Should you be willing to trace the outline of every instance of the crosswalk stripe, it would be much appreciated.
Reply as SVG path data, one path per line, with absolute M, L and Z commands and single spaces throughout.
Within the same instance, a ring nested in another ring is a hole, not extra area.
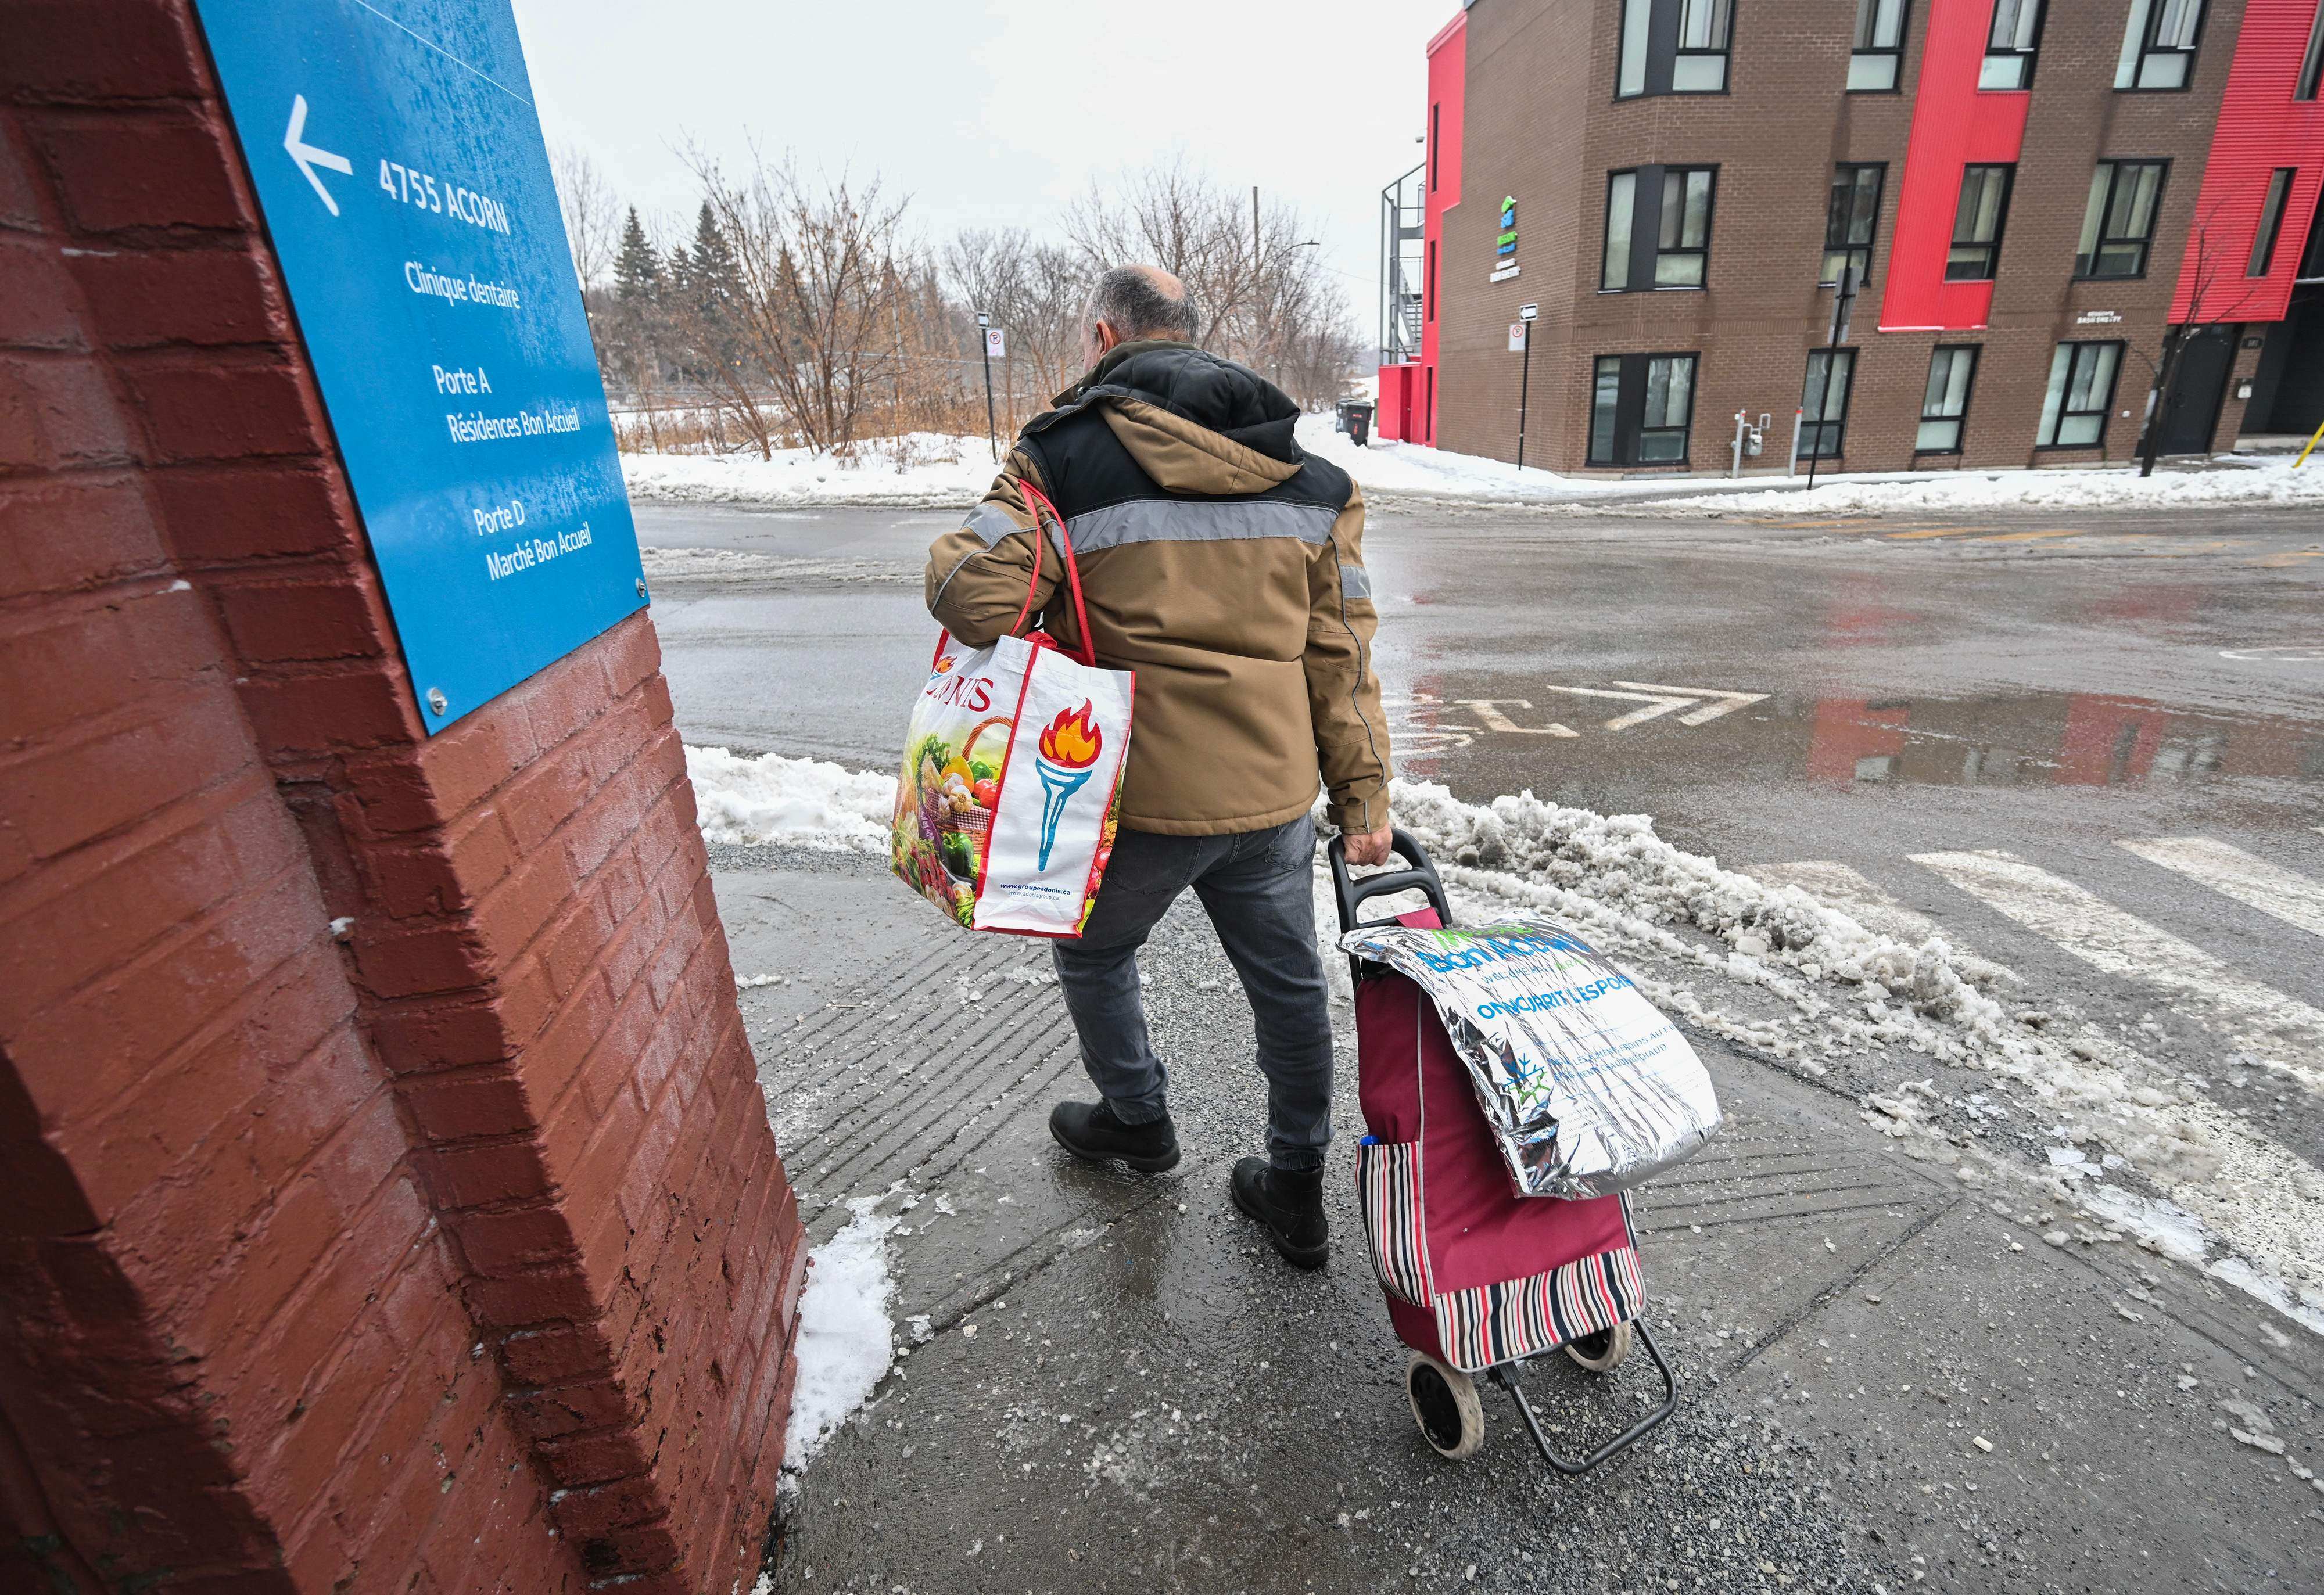
M 2083 961 L 2109 974 L 2181 992 L 2193 1006 L 2312 1055 L 2324 1048 L 2324 1013 L 2240 974 L 2200 948 L 2141 920 L 2075 885 L 2003 852 L 1915 853 L 1913 860 Z M 2287 1070 L 2310 1089 L 2324 1094 L 2324 1073 L 2292 1065 Z
M 1770 885 L 1794 885 L 1830 906 L 1840 908 L 1868 929 L 1914 947 L 1942 932 L 1935 921 L 1894 899 L 1853 868 L 1832 861 L 1803 861 L 1754 868 L 1749 872 Z
M 2121 841 L 2116 844 L 2153 863 L 2189 877 L 2275 918 L 2316 936 L 2324 936 L 2324 885 L 2227 844 L 2207 837 L 2168 837 Z

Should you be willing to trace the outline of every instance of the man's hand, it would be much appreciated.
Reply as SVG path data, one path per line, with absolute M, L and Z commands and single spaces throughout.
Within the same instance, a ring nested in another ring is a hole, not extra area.
M 1348 833 L 1343 835 L 1347 861 L 1351 866 L 1376 866 L 1387 862 L 1392 851 L 1392 829 L 1384 826 L 1373 832 L 1362 834 Z

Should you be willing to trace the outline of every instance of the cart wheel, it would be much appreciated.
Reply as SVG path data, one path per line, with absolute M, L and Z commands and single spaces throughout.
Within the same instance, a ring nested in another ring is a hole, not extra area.
M 1407 1393 L 1414 1416 L 1426 1442 L 1440 1454 L 1451 1461 L 1471 1458 L 1482 1445 L 1484 1413 L 1471 1377 L 1416 1351 L 1407 1364 Z
M 1567 1355 L 1581 1368 L 1592 1372 L 1607 1372 L 1618 1367 L 1629 1356 L 1633 1344 L 1633 1330 L 1628 1321 L 1616 1326 L 1568 1342 L 1563 1347 Z

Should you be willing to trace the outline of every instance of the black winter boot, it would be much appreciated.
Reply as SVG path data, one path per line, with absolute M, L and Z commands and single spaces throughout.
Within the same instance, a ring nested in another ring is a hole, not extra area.
M 1323 1170 L 1287 1171 L 1272 1168 L 1266 1158 L 1252 1157 L 1240 1159 L 1231 1174 L 1231 1191 L 1237 1208 L 1266 1228 L 1270 1240 L 1284 1258 L 1304 1269 L 1323 1266 L 1329 1252 L 1327 1221 L 1323 1200 Z
M 1118 1159 L 1139 1172 L 1158 1173 L 1173 1168 L 1181 1159 L 1173 1121 L 1167 1112 L 1159 1120 L 1127 1125 L 1114 1116 L 1108 1102 L 1061 1102 L 1054 1108 L 1049 1122 L 1053 1139 L 1074 1156 L 1096 1164 Z

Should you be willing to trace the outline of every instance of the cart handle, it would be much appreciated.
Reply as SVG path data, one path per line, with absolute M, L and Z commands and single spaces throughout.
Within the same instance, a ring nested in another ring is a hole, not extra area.
M 1357 917 L 1365 901 L 1408 890 L 1422 891 L 1443 925 L 1452 923 L 1448 900 L 1435 868 L 1414 836 L 1398 827 L 1391 831 L 1391 851 L 1407 860 L 1408 869 L 1386 871 L 1359 878 L 1352 875 L 1347 859 L 1344 835 L 1332 837 L 1326 851 L 1332 872 L 1342 933 L 1370 924 L 1394 924 L 1394 919 L 1361 921 Z M 1363 961 L 1350 957 L 1351 974 L 1360 981 Z

